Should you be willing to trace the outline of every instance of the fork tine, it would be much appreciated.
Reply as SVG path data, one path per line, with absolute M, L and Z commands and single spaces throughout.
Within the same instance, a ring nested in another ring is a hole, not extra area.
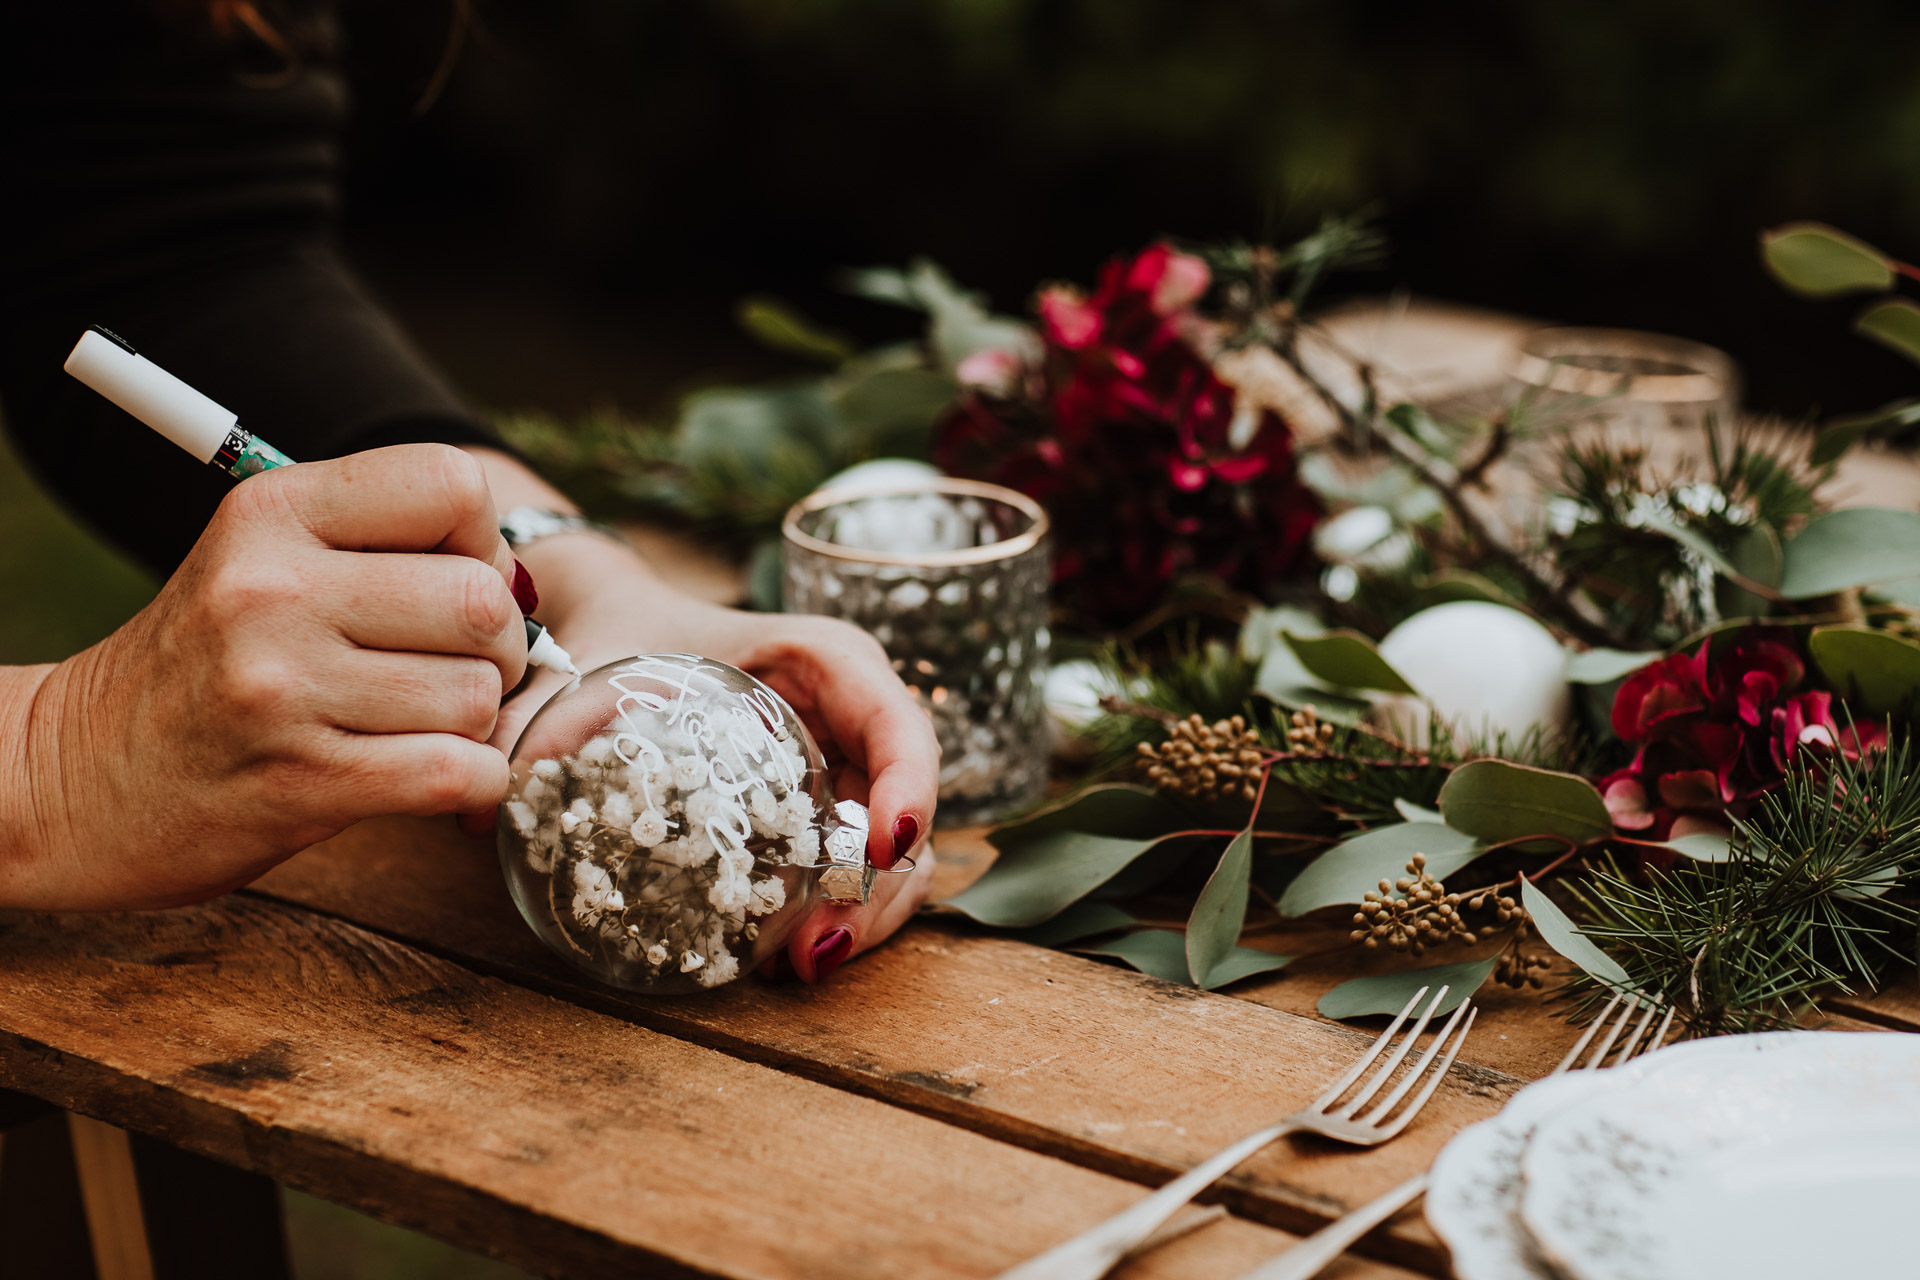
M 1422 1109 L 1449 1071 L 1477 1016 L 1477 1009 L 1467 1005 L 1462 1005 L 1467 1014 L 1466 1019 L 1449 1047 L 1445 1056 L 1428 1075 L 1424 1087 L 1413 1098 L 1400 1115 L 1379 1129 L 1383 1141 L 1400 1133 Z
M 1422 1074 L 1438 1053 L 1464 1015 L 1470 1016 L 1471 1001 L 1467 1000 L 1454 1010 L 1451 1018 L 1436 1035 L 1435 1040 L 1386 1099 L 1370 1109 L 1366 1116 L 1356 1117 L 1356 1122 L 1365 1123 L 1383 1119 L 1391 1113 L 1393 1108 L 1421 1078 Z
M 1612 998 L 1555 1068 L 1553 1074 L 1559 1074 L 1568 1071 L 1593 1039 L 1602 1025 L 1622 999 L 1622 994 L 1616 990 Z
M 1659 1003 L 1649 999 L 1644 1006 L 1646 1010 L 1621 1048 L 1617 1063 L 1623 1064 L 1633 1058 L 1643 1035 L 1659 1010 Z
M 1426 1029 L 1449 989 L 1446 985 L 1442 985 L 1425 1011 L 1401 1042 L 1395 1051 L 1345 1107 L 1335 1113 L 1336 1118 L 1351 1118 L 1358 1109 L 1382 1087 L 1404 1059 Z
M 1643 1052 L 1649 1053 L 1663 1046 L 1666 1036 L 1677 1013 L 1677 1006 L 1668 1005 L 1666 1013 Z
M 1338 1098 L 1364 1071 L 1376 1058 L 1427 994 L 1428 987 L 1422 986 L 1394 1020 L 1363 1055 L 1325 1091 L 1309 1105 L 1308 1110 L 1322 1110 Z
M 1607 1057 L 1620 1034 L 1640 1006 L 1639 997 L 1630 994 L 1626 997 L 1627 1003 L 1597 1047 L 1580 1070 L 1598 1070 L 1603 1066 Z

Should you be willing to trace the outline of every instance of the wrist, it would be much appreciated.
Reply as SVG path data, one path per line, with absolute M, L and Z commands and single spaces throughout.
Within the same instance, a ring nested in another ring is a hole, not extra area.
M 63 722 L 72 684 L 81 674 L 73 669 L 90 661 L 86 652 L 62 663 L 0 669 L 0 743 L 10 744 L 0 774 L 6 792 L 0 799 L 0 905 L 11 907 L 44 907 L 59 900 L 57 868 L 65 856 L 54 835 L 65 825 L 65 797 L 78 775 L 64 759 L 68 734 Z
M 646 561 L 633 549 L 589 530 L 555 534 L 517 548 L 515 554 L 531 573 L 540 597 L 539 618 L 548 625 L 563 628 L 611 595 L 630 598 L 638 591 L 650 597 L 670 591 Z

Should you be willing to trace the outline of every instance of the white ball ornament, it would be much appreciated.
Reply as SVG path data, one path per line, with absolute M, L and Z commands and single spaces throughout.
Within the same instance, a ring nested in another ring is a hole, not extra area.
M 1416 690 L 1420 696 L 1380 695 L 1375 698 L 1375 717 L 1404 740 L 1419 746 L 1427 740 L 1432 712 L 1454 727 L 1455 740 L 1463 744 L 1479 732 L 1504 732 L 1518 737 L 1536 726 L 1553 732 L 1566 728 L 1572 713 L 1572 698 L 1565 676 L 1566 653 L 1548 630 L 1520 611 L 1486 602 L 1454 602 L 1425 609 L 1396 626 L 1378 645 L 1380 656 Z
M 904 458 L 876 458 L 849 467 L 824 482 L 816 491 L 867 492 L 913 487 L 941 475 L 938 469 L 927 462 Z

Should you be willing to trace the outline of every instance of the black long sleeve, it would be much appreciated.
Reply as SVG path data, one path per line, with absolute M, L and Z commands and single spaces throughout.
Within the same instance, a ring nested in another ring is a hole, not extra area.
M 428 366 L 345 266 L 331 238 L 348 91 L 333 62 L 334 24 L 324 4 L 271 9 L 301 50 L 297 69 L 256 41 L 216 38 L 202 18 L 169 18 L 134 0 L 60 0 L 12 6 L 0 24 L 0 407 L 19 453 L 70 508 L 121 547 L 163 575 L 178 564 L 231 484 L 63 373 L 63 359 L 87 324 L 104 323 L 152 359 L 239 414 L 241 422 L 298 460 L 325 458 L 385 443 L 490 441 L 491 431 Z

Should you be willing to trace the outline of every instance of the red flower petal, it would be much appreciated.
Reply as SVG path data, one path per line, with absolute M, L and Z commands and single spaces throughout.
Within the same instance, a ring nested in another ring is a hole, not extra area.
M 1100 310 L 1088 305 L 1073 292 L 1062 287 L 1044 291 L 1039 302 L 1039 309 L 1047 341 L 1070 350 L 1079 350 L 1092 345 L 1102 332 L 1103 320 Z
M 1658 791 L 1665 804 L 1676 809 L 1714 808 L 1722 803 L 1720 783 L 1712 770 L 1691 770 L 1665 775 L 1658 780 Z
M 1616 775 L 1611 779 L 1603 781 L 1601 788 L 1604 801 L 1615 826 L 1623 830 L 1643 830 L 1652 825 L 1656 817 L 1648 806 L 1645 788 L 1636 778 L 1624 775 Z
M 1269 460 L 1263 456 L 1243 454 L 1217 459 L 1210 464 L 1213 474 L 1227 484 L 1243 484 L 1253 480 L 1268 470 Z
M 1173 461 L 1168 464 L 1167 470 L 1168 478 L 1177 489 L 1186 492 L 1197 491 L 1205 486 L 1209 470 L 1204 466 L 1181 461 Z

